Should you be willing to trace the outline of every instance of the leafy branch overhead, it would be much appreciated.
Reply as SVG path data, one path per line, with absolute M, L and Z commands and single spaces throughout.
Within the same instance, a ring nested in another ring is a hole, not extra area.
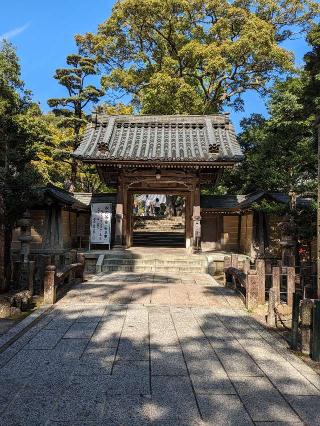
M 314 25 L 307 38 L 312 49 L 304 56 L 305 64 L 303 69 L 296 75 L 274 85 L 268 104 L 269 117 L 265 118 L 256 114 L 242 121 L 242 132 L 239 136 L 239 141 L 245 154 L 245 159 L 237 168 L 224 174 L 220 190 L 227 188 L 231 193 L 246 193 L 258 190 L 271 191 L 282 191 L 290 196 L 293 208 L 298 195 L 315 197 L 317 186 L 317 131 L 315 125 L 316 119 L 320 114 L 320 25 Z
M 97 74 L 97 65 L 94 59 L 83 57 L 81 55 L 74 54 L 67 56 L 66 60 L 68 68 L 57 69 L 54 78 L 58 80 L 61 85 L 65 87 L 67 94 L 65 97 L 57 98 L 52 98 L 48 100 L 48 105 L 53 108 L 53 112 L 59 119 L 58 127 L 71 130 L 70 144 L 64 153 L 60 153 L 60 160 L 71 165 L 68 189 L 73 190 L 76 186 L 78 179 L 78 163 L 74 158 L 70 158 L 70 153 L 74 151 L 80 143 L 82 131 L 87 120 L 85 109 L 89 104 L 96 104 L 104 93 L 104 91 L 91 84 L 86 85 L 87 79 L 93 77 Z
M 216 113 L 225 105 L 230 105 L 236 108 L 242 108 L 241 94 L 249 88 L 263 93 L 274 75 L 294 70 L 292 54 L 279 44 L 294 35 L 292 28 L 300 32 L 308 29 L 312 20 L 319 10 L 319 4 L 311 0 L 254 0 L 229 2 L 224 0 L 123 0 L 116 3 L 110 18 L 100 25 L 96 34 L 90 33 L 76 37 L 80 52 L 95 59 L 103 68 L 102 85 L 108 91 L 117 91 L 131 94 L 134 103 L 145 113 L 171 114 L 176 113 Z

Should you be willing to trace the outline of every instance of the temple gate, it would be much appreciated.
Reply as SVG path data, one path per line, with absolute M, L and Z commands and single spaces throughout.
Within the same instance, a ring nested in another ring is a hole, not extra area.
M 87 128 L 81 144 L 73 155 L 83 162 L 96 165 L 100 177 L 108 186 L 116 189 L 117 193 L 116 211 L 115 242 L 117 246 L 131 247 L 132 243 L 133 221 L 133 194 L 161 194 L 182 196 L 185 200 L 185 245 L 187 249 L 196 251 L 201 249 L 201 212 L 200 199 L 201 189 L 207 187 L 213 188 L 225 168 L 229 168 L 242 159 L 242 153 L 236 138 L 235 132 L 228 114 L 204 116 L 156 116 L 124 115 L 110 116 L 102 114 L 95 114 Z

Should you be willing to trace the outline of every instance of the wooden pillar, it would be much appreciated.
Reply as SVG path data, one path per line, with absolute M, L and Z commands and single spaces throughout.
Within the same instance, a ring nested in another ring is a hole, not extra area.
M 129 225 L 128 214 L 130 214 L 128 211 L 128 195 L 127 184 L 125 181 L 123 184 L 123 221 L 122 225 L 123 239 L 123 244 L 125 247 L 129 247 L 130 245 L 129 229 L 128 226 Z
M 193 215 L 193 249 L 196 251 L 201 251 L 201 219 L 200 198 L 200 186 L 198 182 L 195 186 L 194 191 Z
M 241 214 L 239 214 L 238 219 L 238 228 L 237 233 L 238 231 L 237 240 L 237 245 L 238 253 L 242 252 L 241 251 L 241 234 L 242 222 L 242 218 Z
M 191 249 L 192 243 L 192 200 L 191 191 L 186 195 L 186 199 L 185 201 L 186 205 L 185 210 L 185 233 L 186 245 L 186 249 Z
M 124 212 L 123 207 L 124 209 L 123 202 L 123 183 L 121 178 L 119 177 L 118 191 L 117 194 L 116 214 L 115 233 L 115 246 L 123 246 L 123 216 Z
M 124 221 L 125 223 L 125 233 L 126 247 L 131 247 L 132 243 L 132 239 L 133 219 L 133 193 L 126 191 L 126 195 L 125 216 L 126 220 Z

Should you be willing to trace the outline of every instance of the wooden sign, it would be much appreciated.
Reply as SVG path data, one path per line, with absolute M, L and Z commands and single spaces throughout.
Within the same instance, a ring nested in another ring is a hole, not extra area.
M 96 203 L 91 205 L 91 215 L 90 238 L 90 242 L 93 244 L 104 244 L 111 245 L 111 230 L 112 208 L 112 203 Z

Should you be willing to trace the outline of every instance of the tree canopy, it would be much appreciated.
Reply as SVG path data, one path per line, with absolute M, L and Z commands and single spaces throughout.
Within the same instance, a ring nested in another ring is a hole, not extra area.
M 293 29 L 299 32 L 308 29 L 312 19 L 319 9 L 319 3 L 311 0 L 235 0 L 231 2 L 223 0 L 122 0 L 115 3 L 111 17 L 100 25 L 96 34 L 92 33 L 77 36 L 76 40 L 83 54 L 93 57 L 100 65 L 103 73 L 102 84 L 107 91 L 131 95 L 134 104 L 143 113 L 167 114 L 182 113 L 217 113 L 226 105 L 242 108 L 241 93 L 252 88 L 263 93 L 275 74 L 293 70 L 292 54 L 279 44 L 293 35 Z
M 70 142 L 63 145 L 64 149 L 60 151 L 60 161 L 70 165 L 70 171 L 69 176 L 65 176 L 65 184 L 69 190 L 81 189 L 81 184 L 79 189 L 78 163 L 75 158 L 71 158 L 71 154 L 79 145 L 83 128 L 87 121 L 87 116 L 84 109 L 90 104 L 96 104 L 104 93 L 102 90 L 91 84 L 87 85 L 87 79 L 97 74 L 96 63 L 94 59 L 83 57 L 77 54 L 72 54 L 67 56 L 66 60 L 68 67 L 57 69 L 54 78 L 65 88 L 67 92 L 66 96 L 59 98 L 52 98 L 48 100 L 49 106 L 53 108 L 53 112 L 59 119 L 57 126 L 69 130 Z M 89 170 L 85 170 L 84 172 L 85 176 Z
M 295 196 L 301 194 L 315 193 L 317 184 L 317 133 L 315 125 L 316 118 L 320 113 L 320 71 L 319 67 L 320 51 L 320 26 L 315 25 L 308 36 L 308 40 L 311 45 L 311 50 L 305 56 L 305 66 L 297 76 L 291 77 L 274 85 L 268 105 L 269 117 L 265 118 L 255 114 L 241 122 L 243 130 L 239 137 L 239 141 L 245 153 L 245 159 L 236 169 L 226 174 L 222 186 L 226 190 L 237 193 L 246 193 L 258 190 L 282 191 L 292 196 L 293 202 Z
M 31 161 L 36 157 L 36 153 L 40 145 L 46 141 L 46 130 L 41 118 L 41 112 L 37 104 L 33 103 L 30 96 L 30 92 L 26 90 L 20 76 L 20 65 L 15 51 L 11 44 L 4 41 L 0 47 L 0 193 L 4 195 L 4 208 L 6 224 L 12 225 L 30 201 L 32 193 L 31 186 L 37 182 L 38 175 Z

